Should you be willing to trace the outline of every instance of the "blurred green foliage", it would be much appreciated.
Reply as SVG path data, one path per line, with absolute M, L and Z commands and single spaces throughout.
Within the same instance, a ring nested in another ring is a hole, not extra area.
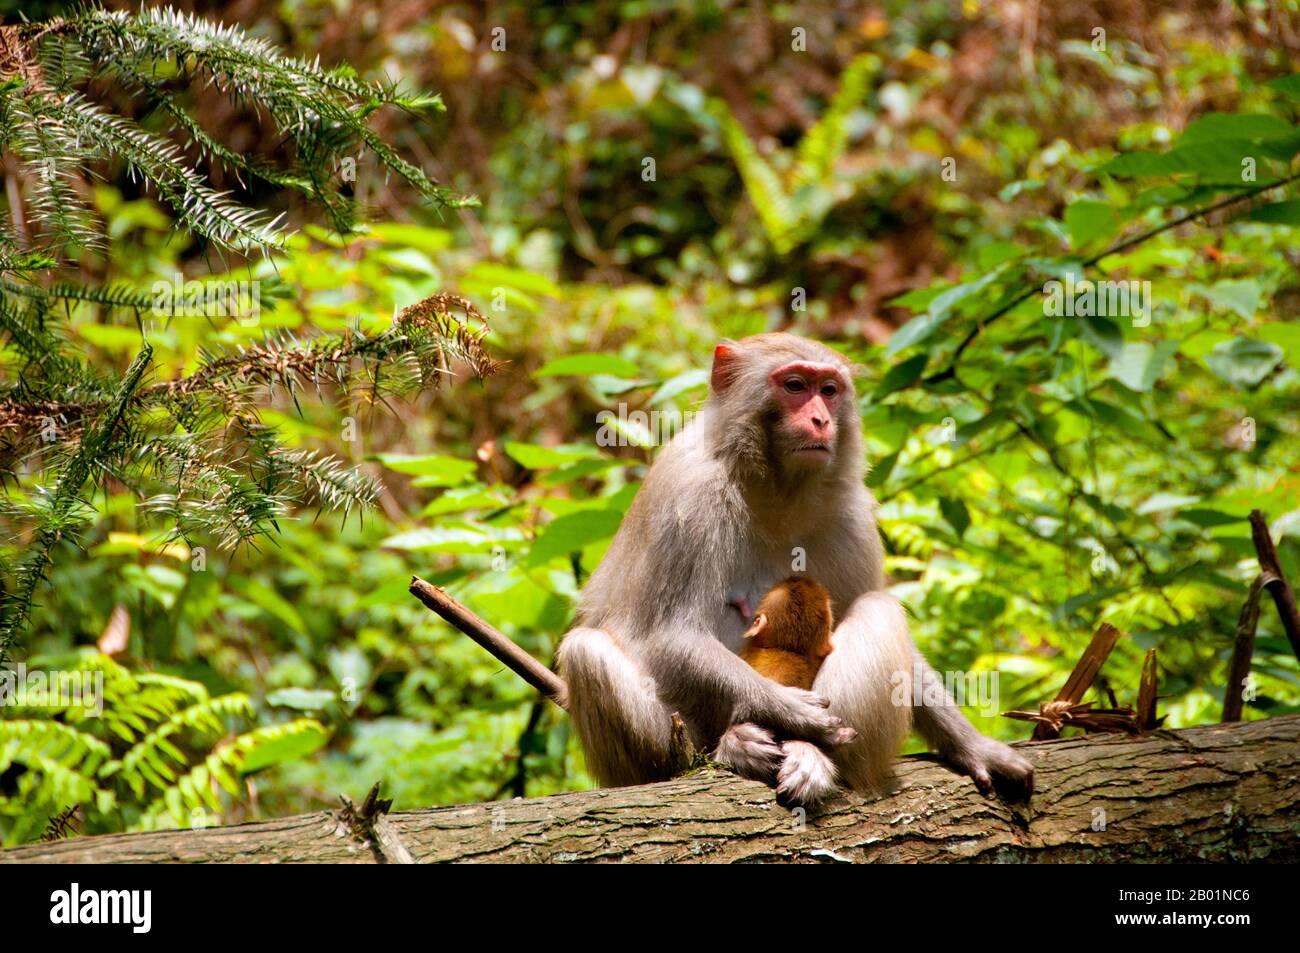
M 995 714 L 1051 698 L 1100 621 L 1125 631 L 1098 684 L 1133 704 L 1145 650 L 1158 649 L 1162 713 L 1173 727 L 1218 719 L 1236 617 L 1256 567 L 1246 516 L 1256 506 L 1269 514 L 1289 576 L 1300 582 L 1300 359 L 1297 190 L 1291 185 L 1107 254 L 1117 242 L 1293 173 L 1300 103 L 1286 65 L 1298 24 L 1295 3 L 1279 5 L 1292 30 L 1258 42 L 1263 13 L 1245 9 L 1234 24 L 1201 24 L 1175 6 L 1150 23 L 1110 22 L 1100 50 L 1087 20 L 1045 11 L 1036 46 L 985 3 L 885 4 L 838 25 L 799 4 L 772 9 L 679 4 L 503 5 L 507 53 L 490 50 L 492 20 L 453 5 L 370 30 L 370 5 L 352 11 L 361 30 L 344 38 L 330 4 L 290 3 L 266 19 L 293 44 L 342 49 L 362 72 L 375 64 L 446 93 L 452 125 L 439 173 L 484 197 L 482 214 L 377 223 L 348 243 L 310 226 L 261 269 L 292 289 L 252 326 L 184 319 L 145 328 L 160 367 L 192 367 L 200 347 L 246 343 L 283 328 L 306 334 L 386 324 L 396 309 L 442 289 L 465 294 L 489 317 L 501 374 L 379 414 L 371 407 L 272 400 L 264 416 L 303 448 L 326 447 L 383 479 L 382 506 L 348 522 L 304 513 L 259 547 L 210 552 L 204 572 L 140 527 L 128 495 L 95 499 L 97 518 L 81 549 L 60 552 L 25 644 L 34 656 L 93 644 L 117 605 L 131 616 L 127 668 L 185 677 L 216 696 L 239 692 L 260 726 L 315 719 L 329 738 L 317 752 L 250 772 L 241 796 L 217 792 L 224 820 L 308 810 L 381 781 L 398 808 L 546 793 L 589 785 L 565 717 L 406 594 L 412 572 L 443 586 L 547 662 L 651 459 L 626 411 L 690 412 L 705 395 L 703 368 L 715 339 L 777 328 L 820 335 L 861 363 L 858 389 L 893 590 L 909 607 L 917 640 L 940 671 L 998 672 L 999 698 L 971 715 L 980 729 L 1011 740 L 1026 729 Z M 146 287 L 185 255 L 155 203 L 104 187 L 97 198 L 113 239 L 103 261 L 108 276 Z M 1263 612 L 1247 718 L 1300 710 L 1300 667 L 1270 609 Z M 1149 281 L 1149 314 L 1051 314 L 1047 281 Z M 139 329 L 86 309 L 72 321 L 78 345 L 120 370 L 139 347 Z M 397 215 L 389 184 L 359 181 L 357 193 Z M 612 409 L 623 446 L 598 446 L 602 411 Z M 96 813 L 93 830 L 144 824 L 140 815 Z M 0 759 L 0 795 L 18 798 L 23 777 Z M 791 29 L 806 26 L 811 52 L 791 66 Z M 8 841 L 39 834 L 39 822 L 4 822 Z

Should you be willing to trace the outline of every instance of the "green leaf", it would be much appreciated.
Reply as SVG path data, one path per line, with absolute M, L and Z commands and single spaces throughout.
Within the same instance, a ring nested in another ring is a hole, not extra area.
M 421 477 L 418 486 L 453 486 L 467 481 L 475 474 L 477 467 L 476 462 L 443 455 L 412 455 L 390 454 L 378 454 L 377 459 L 386 467 L 400 473 Z
M 865 482 L 869 488 L 875 489 L 883 485 L 898 462 L 901 451 L 890 454 L 876 462 L 866 475 Z
M 608 402 L 612 398 L 634 390 L 646 388 L 656 383 L 655 379 L 639 378 L 632 379 L 604 374 L 595 374 L 588 379 L 588 383 L 601 399 Z
M 1205 178 L 1230 184 L 1242 184 L 1243 160 L 1247 158 L 1285 160 L 1290 158 L 1300 146 L 1300 135 L 1292 137 L 1260 140 L 1226 139 L 1200 142 L 1179 146 L 1164 153 L 1128 153 L 1118 156 L 1094 170 L 1097 174 L 1108 174 L 1120 177 L 1164 176 L 1185 173 L 1196 173 Z
M 539 481 L 542 486 L 558 486 L 611 469 L 626 465 L 633 461 L 628 461 L 608 458 L 586 459 L 569 465 L 560 467 L 542 475 Z
M 1015 242 L 1005 241 L 996 241 L 978 248 L 976 259 L 977 266 L 982 269 L 991 268 L 1004 263 L 1012 261 L 1027 254 L 1027 248 Z
M 87 342 L 108 351 L 121 352 L 138 349 L 141 339 L 139 329 L 118 325 L 88 323 L 77 326 L 77 334 Z
M 466 523 L 413 530 L 388 537 L 379 544 L 385 548 L 409 551 L 420 551 L 456 554 L 483 554 L 490 553 L 499 546 L 508 549 L 518 549 L 525 538 L 522 530 L 515 528 L 500 528 L 474 525 Z
M 1296 128 L 1286 121 L 1272 114 L 1239 114 L 1214 112 L 1200 116 L 1189 124 L 1175 144 L 1179 146 L 1226 140 L 1258 141 L 1286 137 L 1296 132 Z
M 1181 509 L 1201 501 L 1201 497 L 1168 493 L 1155 493 L 1139 505 L 1136 511 L 1139 515 L 1146 515 L 1151 513 L 1167 511 L 1173 509 Z
M 317 711 L 323 709 L 335 700 L 336 696 L 335 692 L 323 689 L 315 690 L 300 688 L 284 688 L 269 693 L 266 697 L 267 704 L 274 706 L 310 711 Z
M 1218 510 L 1207 508 L 1183 510 L 1178 516 L 1200 527 L 1209 528 L 1247 522 L 1247 517 L 1225 513 Z
M 239 592 L 245 599 L 279 620 L 292 630 L 304 634 L 309 631 L 297 608 L 268 586 L 258 581 L 250 581 L 240 587 Z
M 622 378 L 635 378 L 639 372 L 638 366 L 629 361 L 615 355 L 595 353 L 584 353 L 560 357 L 548 362 L 533 375 L 537 377 L 568 376 L 590 376 L 601 374 Z
M 1042 188 L 1044 184 L 1041 180 L 1017 180 L 1003 187 L 998 194 L 999 200 L 1003 202 L 1009 202 L 1022 192 L 1036 190 Z
M 565 556 L 580 551 L 590 544 L 614 537 L 622 518 L 623 513 L 610 509 L 584 509 L 558 517 L 547 524 L 537 538 L 524 560 L 526 566 L 540 565 L 552 559 Z
M 1272 80 L 1265 84 L 1266 87 L 1279 91 L 1290 98 L 1300 100 L 1300 73 L 1282 77 Z
M 1256 332 L 1260 339 L 1276 345 L 1284 351 L 1287 360 L 1294 366 L 1300 366 L 1300 324 L 1280 321 L 1275 323 L 1265 324 L 1259 327 Z
M 530 294 L 559 299 L 563 297 L 563 291 L 556 283 L 542 275 L 516 268 L 489 262 L 478 262 L 469 270 L 469 274 L 474 280 L 489 284 L 510 287 Z
M 1093 605 L 1106 601 L 1117 595 L 1126 591 L 1124 587 L 1112 586 L 1081 593 L 1068 599 L 1063 603 L 1055 607 L 1052 612 L 1052 620 L 1058 624 L 1068 619 L 1081 609 Z
M 1293 226 L 1300 226 L 1300 200 L 1287 200 L 1264 205 L 1254 208 L 1247 216 L 1247 220 L 1270 224 L 1279 224 Z
M 945 520 L 954 530 L 959 538 L 963 537 L 970 525 L 971 520 L 967 506 L 962 500 L 957 498 L 941 497 L 939 501 L 940 510 Z
M 481 509 L 496 509 L 505 505 L 509 502 L 507 495 L 499 489 L 493 489 L 477 483 L 471 485 L 449 489 L 426 506 L 420 513 L 424 516 L 432 516 Z
M 602 457 L 599 448 L 591 445 L 563 445 L 552 447 L 546 447 L 514 441 L 505 443 L 503 448 L 507 455 L 525 468 L 536 470 L 566 466 L 580 460 Z
M 928 354 L 921 353 L 891 367 L 872 394 L 872 400 L 877 401 L 893 392 L 907 387 L 914 383 L 922 374 L 928 362 Z
M 1105 317 L 1093 315 L 1080 318 L 1080 329 L 1084 338 L 1113 360 L 1121 355 L 1124 345 L 1123 335 L 1117 324 Z
M 891 357 L 910 346 L 926 339 L 947 320 L 947 313 L 930 311 L 916 316 L 891 334 L 885 352 L 885 357 Z
M 562 613 L 561 601 L 551 592 L 517 571 L 506 574 L 507 582 L 483 578 L 484 586 L 476 586 L 467 594 L 475 611 L 499 625 L 507 625 L 524 630 L 546 627 L 546 617 L 553 613 Z M 564 621 L 561 616 L 559 625 Z
M 1145 342 L 1127 342 L 1110 363 L 1110 374 L 1131 390 L 1142 392 L 1149 391 L 1159 378 L 1171 356 L 1178 351 L 1179 341 L 1167 341 L 1155 346 Z
M 328 739 L 328 734 L 320 724 L 310 719 L 303 719 L 284 725 L 277 725 L 260 728 L 239 737 L 233 744 L 248 752 L 239 765 L 241 774 L 248 774 L 269 766 L 299 759 L 308 755 L 322 747 Z
M 1217 345 L 1206 358 L 1207 364 L 1217 376 L 1239 388 L 1248 389 L 1256 387 L 1266 379 L 1283 360 L 1284 352 L 1278 346 L 1264 341 L 1245 338 L 1235 338 L 1234 340 Z
M 674 376 L 663 383 L 649 400 L 649 406 L 656 406 L 671 400 L 679 395 L 701 387 L 707 386 L 710 378 L 710 372 L 706 369 L 693 369 Z
M 1083 399 L 1072 401 L 1064 406 L 1077 413 L 1094 418 L 1111 427 L 1144 440 L 1162 439 L 1157 429 L 1147 420 L 1128 409 L 1092 396 Z
M 1077 250 L 1100 238 L 1113 234 L 1120 226 L 1120 218 L 1116 210 L 1107 203 L 1089 200 L 1081 200 L 1073 203 L 1066 209 L 1063 218 L 1070 237 L 1072 247 Z
M 1213 286 L 1191 285 L 1188 290 L 1207 299 L 1217 308 L 1234 312 L 1247 321 L 1253 320 L 1260 307 L 1263 296 L 1263 289 L 1258 281 L 1251 279 L 1227 279 L 1216 282 Z
M 979 294 L 995 283 L 1004 280 L 1012 280 L 1023 272 L 1023 265 L 1008 261 L 988 271 L 976 280 L 963 283 L 947 289 L 936 296 L 930 303 L 928 312 L 913 319 L 892 334 L 886 347 L 885 356 L 890 357 L 902 350 L 925 339 L 944 323 L 957 307 L 970 298 Z
M 890 299 L 887 303 L 894 307 L 902 307 L 914 312 L 921 312 L 929 309 L 930 304 L 941 294 L 953 286 L 948 282 L 941 280 L 928 286 L 911 290 Z

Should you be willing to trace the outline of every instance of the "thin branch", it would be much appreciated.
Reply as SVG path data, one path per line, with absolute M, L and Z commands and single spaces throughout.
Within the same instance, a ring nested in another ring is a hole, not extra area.
M 1254 579 L 1240 614 L 1234 637 L 1233 653 L 1227 683 L 1225 687 L 1221 722 L 1240 722 L 1244 706 L 1245 686 L 1250 673 L 1263 589 L 1275 578 L 1266 569 Z
M 567 710 L 567 687 L 561 678 L 506 636 L 449 595 L 442 588 L 434 586 L 414 575 L 408 590 L 427 607 L 472 639 L 505 665 L 561 708 Z
M 1295 655 L 1300 659 L 1300 617 L 1295 594 L 1282 569 L 1276 548 L 1270 534 L 1267 521 L 1262 511 L 1255 509 L 1250 514 L 1253 541 L 1258 557 L 1262 572 L 1273 577 L 1267 584 Z
M 1122 634 L 1117 628 L 1107 623 L 1102 623 L 1096 632 L 1062 688 L 1056 697 L 1055 702 L 1073 706 L 1079 705 Z M 1036 724 L 1031 740 L 1048 740 L 1059 736 L 1059 731 L 1044 721 Z
M 1262 193 L 1300 179 L 1300 171 L 1284 178 L 1257 187 L 1192 211 L 1119 242 L 1081 262 L 1083 268 L 1089 268 L 1107 257 L 1123 252 L 1160 234 L 1193 220 L 1253 198 Z M 954 351 L 945 367 L 920 382 L 927 385 L 955 377 L 956 367 L 962 355 L 971 344 L 987 327 L 1006 315 L 1019 305 L 1040 292 L 1039 286 L 1034 284 L 1005 302 L 985 317 L 978 319 Z

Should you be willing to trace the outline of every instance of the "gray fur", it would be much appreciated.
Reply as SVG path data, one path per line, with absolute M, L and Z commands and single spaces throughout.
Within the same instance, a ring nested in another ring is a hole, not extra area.
M 738 371 L 721 394 L 714 392 L 696 420 L 658 455 L 600 567 L 583 590 L 576 627 L 561 644 L 559 658 L 576 727 L 593 774 L 604 784 L 621 785 L 667 778 L 671 712 L 679 711 L 696 743 L 747 775 L 771 781 L 774 738 L 812 744 L 788 748 L 776 779 L 788 803 L 813 803 L 834 791 L 836 776 L 857 789 L 881 788 L 912 722 L 912 704 L 894 705 L 894 673 L 910 674 L 914 650 L 901 606 L 884 592 L 883 553 L 873 514 L 876 503 L 863 483 L 864 463 L 856 399 L 850 387 L 836 409 L 837 439 L 831 460 L 814 468 L 791 462 L 767 376 L 792 360 L 840 363 L 849 379 L 851 367 L 839 354 L 814 341 L 769 333 L 729 345 L 739 354 Z M 830 591 L 836 622 L 834 649 L 818 676 L 812 693 L 779 685 L 758 675 L 736 655 L 747 623 L 730 603 L 742 596 L 752 606 L 773 583 L 790 575 L 795 547 L 806 552 L 806 572 Z M 917 727 L 938 750 L 982 784 L 997 775 L 1032 784 L 1032 767 L 1013 751 L 976 733 L 955 705 L 916 713 Z

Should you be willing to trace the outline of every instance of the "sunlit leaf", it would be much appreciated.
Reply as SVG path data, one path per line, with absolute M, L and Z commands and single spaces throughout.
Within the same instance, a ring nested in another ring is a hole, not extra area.
M 1206 360 L 1210 368 L 1221 378 L 1239 388 L 1250 389 L 1258 386 L 1278 367 L 1284 356 L 1282 349 L 1265 341 L 1245 338 L 1236 338 L 1231 341 L 1216 346 Z
M 557 358 L 548 362 L 533 375 L 537 377 L 566 376 L 583 376 L 588 377 L 599 374 L 603 374 L 621 378 L 635 378 L 639 371 L 638 367 L 630 361 L 613 354 L 588 353 L 568 355 Z

